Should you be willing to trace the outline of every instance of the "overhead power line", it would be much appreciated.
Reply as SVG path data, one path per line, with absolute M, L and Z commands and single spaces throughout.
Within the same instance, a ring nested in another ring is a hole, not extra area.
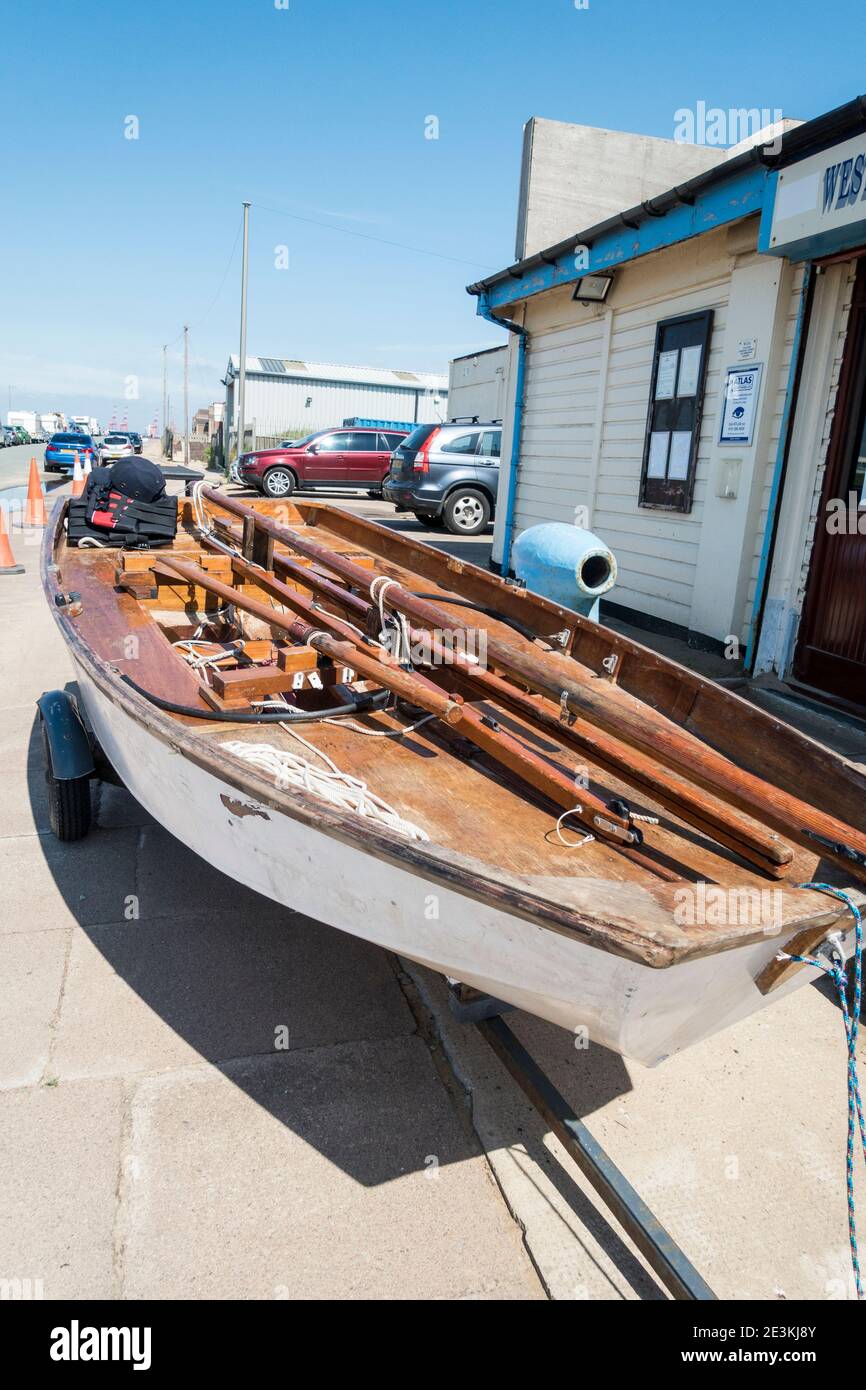
M 374 242 L 391 247 L 453 263 L 491 270 L 495 267 L 464 258 L 458 258 L 424 248 L 386 239 L 375 235 L 336 225 L 258 203 L 252 205 L 259 210 L 269 212 L 296 221 L 304 223 L 345 235 Z

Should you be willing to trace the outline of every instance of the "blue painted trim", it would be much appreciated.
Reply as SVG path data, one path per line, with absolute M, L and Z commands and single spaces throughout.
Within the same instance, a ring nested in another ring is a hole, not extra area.
M 848 250 L 853 250 L 863 246 L 866 241 L 866 218 L 855 223 L 834 229 L 776 247 L 767 247 L 767 253 L 796 262 L 817 260 Z
M 779 502 L 794 399 L 794 390 L 798 372 L 805 318 L 813 269 L 810 263 L 805 269 L 793 343 L 772 483 L 755 591 L 750 617 L 744 668 L 751 671 L 756 655 L 756 647 L 760 634 L 760 628 L 756 626 L 755 615 L 763 609 L 764 592 L 769 576 L 769 562 L 775 528 L 776 513 Z
M 500 573 L 507 578 L 509 571 L 516 497 L 523 414 L 526 349 L 529 333 L 522 326 L 493 315 L 486 294 L 481 294 L 479 298 L 477 313 L 499 328 L 505 327 L 518 335 L 518 351 L 512 445 L 510 458 L 502 554 L 500 565 Z
M 778 183 L 778 172 L 774 171 L 768 175 L 766 186 L 764 201 L 759 229 L 757 248 L 760 253 L 767 254 L 773 254 L 770 243 L 771 239 L 772 226 Z
M 493 284 L 479 298 L 478 315 L 489 317 L 482 309 L 482 300 L 488 310 L 498 310 L 565 284 L 573 284 L 585 275 L 607 270 L 640 257 L 676 244 L 763 210 L 768 182 L 768 171 L 757 164 L 734 175 L 730 179 L 696 196 L 694 204 L 680 204 L 658 217 L 648 217 L 635 228 L 620 226 L 600 235 L 589 249 L 588 264 L 576 269 L 574 250 L 563 253 L 553 263 L 534 266 L 521 274 Z

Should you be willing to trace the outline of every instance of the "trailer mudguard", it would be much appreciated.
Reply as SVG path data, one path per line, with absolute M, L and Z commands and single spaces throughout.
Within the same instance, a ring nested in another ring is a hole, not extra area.
M 95 772 L 95 763 L 91 743 L 72 696 L 67 691 L 55 690 L 42 694 L 37 704 L 47 742 L 51 765 L 50 770 L 55 779 L 61 781 L 93 776 Z

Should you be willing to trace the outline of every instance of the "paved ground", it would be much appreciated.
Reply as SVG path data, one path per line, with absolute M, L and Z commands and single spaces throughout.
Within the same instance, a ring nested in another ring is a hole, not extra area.
M 474 1029 L 453 1022 L 438 978 L 221 880 L 160 828 L 120 789 L 101 787 L 96 831 L 83 843 L 61 847 L 47 831 L 40 755 L 34 737 L 34 698 L 70 677 L 66 655 L 38 589 L 35 547 L 18 531 L 12 539 L 28 573 L 0 578 L 0 614 L 8 658 L 0 667 L 0 1139 L 0 1278 L 42 1278 L 47 1297 L 336 1297 L 654 1299 L 662 1295 L 628 1241 L 604 1219 L 587 1187 Z M 509 1016 L 515 1030 L 723 1298 L 824 1299 L 850 1296 L 844 1179 L 845 1058 L 840 1015 L 826 992 L 812 987 L 650 1073 L 598 1048 L 576 1052 L 570 1035 L 524 1015 Z M 351 504 L 372 515 L 382 506 L 364 499 Z M 288 1031 L 288 1049 L 274 1049 L 281 1028 Z

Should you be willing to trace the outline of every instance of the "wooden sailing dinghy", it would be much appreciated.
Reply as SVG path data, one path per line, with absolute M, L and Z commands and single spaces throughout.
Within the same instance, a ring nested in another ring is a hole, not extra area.
M 857 769 L 738 696 L 589 620 L 462 561 L 344 511 L 321 504 L 242 500 L 201 485 L 180 503 L 178 534 L 172 547 L 148 552 L 68 545 L 62 502 L 46 530 L 43 585 L 75 663 L 82 717 L 118 777 L 157 820 L 204 859 L 267 897 L 401 954 L 650 1066 L 814 978 L 815 970 L 778 955 L 852 948 L 851 915 L 836 898 L 796 886 L 819 878 L 860 896 L 866 876 L 866 780 Z

